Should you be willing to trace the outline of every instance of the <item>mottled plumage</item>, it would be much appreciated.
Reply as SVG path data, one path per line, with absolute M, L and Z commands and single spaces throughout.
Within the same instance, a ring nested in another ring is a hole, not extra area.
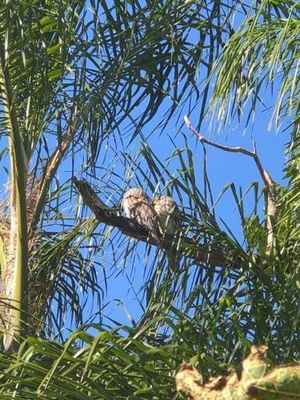
M 173 235 L 176 231 L 180 226 L 178 215 L 178 210 L 176 202 L 169 196 L 164 196 L 158 195 L 153 198 L 152 203 L 153 207 L 155 211 L 158 216 L 159 223 L 162 234 Z
M 159 245 L 160 235 L 159 228 L 157 220 L 157 216 L 155 211 L 149 199 L 146 194 L 142 189 L 138 188 L 133 188 L 124 193 L 122 204 L 126 217 L 133 219 L 141 225 L 149 230 L 151 234 Z
M 153 207 L 156 213 L 159 224 L 160 230 L 162 235 L 172 236 L 172 242 L 171 249 L 168 251 L 169 269 L 174 272 L 178 263 L 177 251 L 179 247 L 180 227 L 180 222 L 178 208 L 176 202 L 170 196 L 166 196 L 156 195 L 152 201 Z

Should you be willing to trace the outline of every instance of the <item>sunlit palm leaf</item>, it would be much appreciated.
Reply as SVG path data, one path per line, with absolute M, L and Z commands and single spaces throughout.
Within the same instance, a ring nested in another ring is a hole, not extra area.
M 98 284 L 99 276 L 92 261 L 90 261 L 90 256 L 84 248 L 88 248 L 88 242 L 89 232 L 92 232 L 97 224 L 95 220 L 91 219 L 79 224 L 72 229 L 64 232 L 53 234 L 39 231 L 36 238 L 36 243 L 32 252 L 30 277 L 29 286 L 29 295 L 32 300 L 32 305 L 29 309 L 29 313 L 39 320 L 39 330 L 46 331 L 48 336 L 56 332 L 57 327 L 64 325 L 67 317 L 70 324 L 79 325 L 83 323 L 83 313 L 88 299 L 92 300 L 99 312 L 92 317 L 99 319 L 101 318 L 101 305 L 103 290 Z M 80 238 L 79 234 L 83 232 L 87 233 Z M 43 328 L 43 323 L 46 323 L 46 329 Z M 88 257 L 84 257 L 83 253 L 87 253 Z
M 254 113 L 259 102 L 262 91 L 268 86 L 279 88 L 274 110 L 273 118 L 276 125 L 280 124 L 280 119 L 298 110 L 299 84 L 297 79 L 299 68 L 299 58 L 300 50 L 298 37 L 300 29 L 299 20 L 299 11 L 294 2 L 281 2 L 284 12 L 268 16 L 269 6 L 269 1 L 263 1 L 256 12 L 249 15 L 227 43 L 221 56 L 214 69 L 216 81 L 212 102 L 212 108 L 219 104 L 217 117 L 222 118 L 231 110 L 231 104 L 238 112 L 244 110 L 247 99 L 251 99 L 250 113 Z

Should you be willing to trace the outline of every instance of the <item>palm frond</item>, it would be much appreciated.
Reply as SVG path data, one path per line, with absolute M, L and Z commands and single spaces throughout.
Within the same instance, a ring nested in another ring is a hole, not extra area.
M 94 319 L 101 320 L 101 306 L 104 289 L 98 284 L 99 276 L 90 255 L 89 244 L 92 238 L 92 234 L 98 222 L 92 218 L 76 225 L 72 228 L 63 230 L 59 233 L 39 231 L 36 236 L 31 254 L 30 265 L 30 275 L 28 293 L 31 299 L 29 313 L 39 321 L 37 330 L 45 331 L 47 336 L 55 334 L 64 326 L 67 318 L 68 324 L 78 326 L 84 322 L 83 314 L 86 306 L 89 307 L 87 300 L 91 301 L 100 312 L 92 314 Z M 48 283 L 45 289 L 45 282 Z M 42 327 L 46 323 L 46 328 Z
M 260 96 L 263 90 L 269 86 L 278 93 L 275 104 L 273 115 L 273 120 L 277 127 L 283 118 L 293 114 L 298 109 L 299 87 L 297 78 L 299 67 L 299 11 L 294 2 L 282 2 L 286 13 L 271 16 L 268 15 L 269 2 L 264 0 L 255 12 L 250 12 L 246 19 L 228 41 L 220 58 L 214 68 L 213 74 L 216 79 L 216 84 L 214 89 L 211 107 L 218 110 L 217 117 L 226 119 L 226 115 L 231 112 L 233 107 L 240 114 L 248 108 L 250 113 L 254 113 L 261 100 Z M 252 101 L 250 106 L 245 107 L 248 100 Z

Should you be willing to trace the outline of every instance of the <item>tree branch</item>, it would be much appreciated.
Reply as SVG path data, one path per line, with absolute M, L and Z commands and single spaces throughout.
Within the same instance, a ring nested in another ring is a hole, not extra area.
M 192 125 L 187 115 L 185 115 L 184 120 L 186 127 L 192 131 L 202 143 L 207 144 L 211 146 L 222 150 L 227 152 L 236 153 L 240 153 L 253 158 L 254 161 L 258 169 L 260 175 L 264 183 L 265 189 L 265 195 L 266 213 L 267 217 L 266 222 L 266 235 L 267 239 L 266 250 L 266 254 L 270 255 L 272 247 L 273 241 L 274 232 L 274 228 L 273 228 L 277 210 L 275 195 L 275 185 L 269 173 L 264 169 L 262 164 L 258 156 L 255 142 L 253 145 L 253 151 L 251 151 L 242 147 L 232 147 L 219 144 L 212 141 L 206 138 L 195 129 Z
M 92 210 L 98 220 L 108 225 L 116 227 L 124 234 L 135 239 L 157 246 L 158 245 L 152 237 L 149 231 L 134 220 L 117 214 L 116 209 L 109 208 L 98 198 L 96 194 L 90 186 L 85 180 L 79 180 L 74 176 L 73 181 L 81 195 L 85 204 Z M 243 263 L 246 261 L 241 259 L 239 255 L 229 257 L 228 252 L 211 244 L 198 244 L 193 238 L 185 237 L 182 239 L 181 252 L 181 256 L 185 256 L 191 258 L 200 263 L 206 263 L 215 266 L 224 266 L 232 268 L 239 268 L 242 266 L 238 263 Z M 169 250 L 172 249 L 173 236 L 165 235 L 160 240 L 159 247 L 165 250 Z
M 44 205 L 45 199 L 47 195 L 49 187 L 54 176 L 62 160 L 65 155 L 77 129 L 80 123 L 81 119 L 81 114 L 75 111 L 70 124 L 67 131 L 56 148 L 51 155 L 48 160 L 43 171 L 42 177 L 39 183 L 36 205 L 34 211 L 31 222 L 31 230 L 34 230 L 39 220 L 42 209 Z

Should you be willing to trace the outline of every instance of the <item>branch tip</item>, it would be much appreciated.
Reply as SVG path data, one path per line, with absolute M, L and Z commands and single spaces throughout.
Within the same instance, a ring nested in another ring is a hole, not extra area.
M 206 144 L 224 151 L 234 153 L 240 153 L 252 158 L 254 161 L 265 186 L 266 200 L 266 222 L 266 231 L 267 243 L 266 254 L 269 255 L 272 247 L 273 239 L 273 226 L 276 213 L 277 204 L 274 198 L 274 184 L 273 180 L 271 176 L 264 168 L 258 156 L 257 151 L 256 144 L 253 140 L 253 152 L 247 149 L 242 147 L 232 147 L 219 144 L 206 138 L 197 131 L 192 125 L 187 115 L 185 115 L 184 120 L 186 127 L 192 131 L 203 144 Z

